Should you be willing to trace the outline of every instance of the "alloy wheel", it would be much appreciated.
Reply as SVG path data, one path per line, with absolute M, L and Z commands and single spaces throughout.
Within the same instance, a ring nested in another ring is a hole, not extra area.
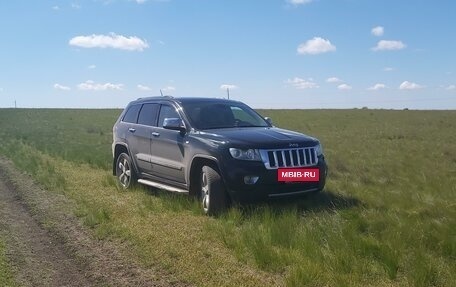
M 120 183 L 124 188 L 128 188 L 130 184 L 131 178 L 131 169 L 130 165 L 128 161 L 124 156 L 119 162 L 118 165 L 118 178 Z
M 202 206 L 205 213 L 207 213 L 209 209 L 210 199 L 209 190 L 209 186 L 206 172 L 202 172 L 201 177 L 201 194 Z

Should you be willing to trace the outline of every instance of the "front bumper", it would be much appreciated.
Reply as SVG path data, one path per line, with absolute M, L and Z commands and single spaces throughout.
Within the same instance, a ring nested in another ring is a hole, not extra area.
M 290 196 L 308 192 L 318 191 L 323 189 L 325 185 L 327 173 L 327 166 L 323 155 L 318 158 L 317 165 L 305 168 L 318 168 L 320 176 L 318 182 L 289 182 L 291 183 L 279 182 L 277 179 L 277 169 L 270 170 L 265 168 L 263 162 L 251 162 L 232 159 L 226 162 L 225 166 L 221 167 L 222 176 L 228 192 L 233 200 L 243 202 L 249 202 L 263 200 L 268 198 Z M 258 176 L 259 178 L 255 184 L 247 184 L 243 181 L 245 176 Z

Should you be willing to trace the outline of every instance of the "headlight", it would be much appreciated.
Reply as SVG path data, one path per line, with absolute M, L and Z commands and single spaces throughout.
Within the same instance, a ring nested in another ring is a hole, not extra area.
M 229 151 L 232 157 L 236 159 L 243 160 L 257 161 L 261 161 L 261 158 L 258 150 L 256 149 L 246 149 L 230 148 Z
M 315 145 L 315 149 L 318 157 L 319 156 L 323 154 L 323 152 L 322 145 L 319 143 L 316 147 Z

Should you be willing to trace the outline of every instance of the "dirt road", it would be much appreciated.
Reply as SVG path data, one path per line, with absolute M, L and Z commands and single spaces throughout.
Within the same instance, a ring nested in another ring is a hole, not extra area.
M 12 267 L 16 282 L 21 286 L 189 286 L 157 267 L 144 268 L 128 256 L 128 247 L 125 243 L 105 240 L 98 240 L 80 223 L 79 219 L 72 215 L 72 205 L 64 196 L 41 189 L 30 177 L 19 172 L 7 160 L 0 158 L 0 238 L 6 245 L 6 251 L 8 262 Z
M 46 230 L 37 223 L 12 187 L 5 184 L 4 174 L 1 175 L 0 182 L 0 225 L 2 238 L 6 238 L 8 249 L 7 254 L 10 259 L 17 276 L 17 281 L 25 285 L 36 286 L 88 286 L 90 283 L 74 259 L 69 257 L 65 252 L 64 246 Z

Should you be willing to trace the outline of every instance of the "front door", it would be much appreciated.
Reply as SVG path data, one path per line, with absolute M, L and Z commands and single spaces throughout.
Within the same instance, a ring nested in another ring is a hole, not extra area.
M 153 174 L 159 177 L 174 181 L 180 183 L 185 183 L 185 168 L 184 163 L 185 147 L 184 143 L 185 139 L 185 135 L 183 135 L 178 131 L 163 129 L 163 122 L 165 118 L 181 118 L 174 106 L 163 104 L 160 109 L 157 126 L 152 134 L 151 146 L 152 164 Z

